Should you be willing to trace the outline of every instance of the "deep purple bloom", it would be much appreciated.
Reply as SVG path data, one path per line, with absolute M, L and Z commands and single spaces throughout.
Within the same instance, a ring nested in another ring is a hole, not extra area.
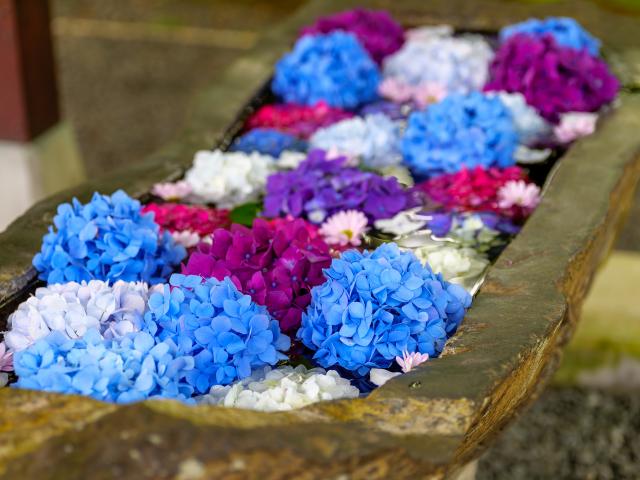
M 561 113 L 570 112 L 593 112 L 614 99 L 619 88 L 619 82 L 610 72 L 605 62 L 584 50 L 578 50 L 560 46 L 551 35 L 536 37 L 525 34 L 516 34 L 503 43 L 498 50 L 491 66 L 491 78 L 484 89 L 488 91 L 492 90 L 523 93 L 528 104 L 536 108 L 543 117 L 553 122 L 557 122 Z
M 393 217 L 397 213 L 414 205 L 413 194 L 400 185 L 396 178 L 384 178 L 376 174 L 345 166 L 346 158 L 338 158 L 334 160 L 327 160 L 327 153 L 322 150 L 313 150 L 303 162 L 295 170 L 273 174 L 268 178 L 264 206 L 264 215 L 268 217 L 287 215 L 306 218 L 313 223 L 319 224 L 334 213 L 344 210 L 360 210 L 368 217 L 370 222 L 380 219 Z
M 404 32 L 401 26 L 385 11 L 377 11 L 358 8 L 319 18 L 316 23 L 303 29 L 301 34 L 322 34 L 331 32 L 335 30 L 343 30 L 354 34 L 376 62 L 380 64 L 385 57 L 399 50 L 404 41 Z

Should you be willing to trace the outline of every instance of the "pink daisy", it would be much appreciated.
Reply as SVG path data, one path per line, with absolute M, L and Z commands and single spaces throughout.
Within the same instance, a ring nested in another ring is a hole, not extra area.
M 401 368 L 404 373 L 408 373 L 410 371 L 415 367 L 425 362 L 429 359 L 429 355 L 418 352 L 414 352 L 410 354 L 405 350 L 402 357 L 396 356 L 395 359 L 398 364 Z
M 368 219 L 362 212 L 354 210 L 337 212 L 326 220 L 319 231 L 328 245 L 352 246 L 360 246 L 362 237 L 366 231 Z
M 513 207 L 519 207 L 527 211 L 532 210 L 537 206 L 540 200 L 540 189 L 537 185 L 520 180 L 515 181 L 513 180 L 504 184 L 498 191 L 498 204 L 501 209 L 509 209 Z

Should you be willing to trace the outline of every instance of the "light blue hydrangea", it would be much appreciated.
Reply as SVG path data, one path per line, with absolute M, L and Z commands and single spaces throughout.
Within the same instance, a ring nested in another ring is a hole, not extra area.
M 49 232 L 44 236 L 41 251 L 33 258 L 33 264 L 40 273 L 38 277 L 50 284 L 56 283 L 88 281 L 93 279 L 114 281 L 118 280 L 154 283 L 162 282 L 187 255 L 183 246 L 174 243 L 169 232 L 161 233 L 151 214 L 142 214 L 140 202 L 131 198 L 124 191 L 120 190 L 109 196 L 95 193 L 89 203 L 83 204 L 74 198 L 71 204 L 65 203 L 58 206 L 53 226 L 49 227 Z
M 54 331 L 28 348 L 15 354 L 14 365 L 18 380 L 14 387 L 62 393 L 86 395 L 102 401 L 125 403 L 152 398 L 190 399 L 194 389 L 185 381 L 186 374 L 194 368 L 194 358 L 178 354 L 177 346 L 170 340 L 156 342 L 152 336 L 145 332 L 139 332 L 114 340 L 104 340 L 99 331 L 92 329 L 81 339 L 70 339 L 61 332 Z
M 371 168 L 380 168 L 395 165 L 401 162 L 400 145 L 400 132 L 399 125 L 384 114 L 378 113 L 360 117 L 356 117 L 344 120 L 316 131 L 310 140 L 311 147 L 326 150 L 333 150 L 347 155 L 360 157 L 365 165 Z
M 204 280 L 201 276 L 174 274 L 162 292 L 152 294 L 149 300 L 149 311 L 145 317 L 147 331 L 160 340 L 173 340 L 179 347 L 179 351 L 194 358 L 196 367 L 187 374 L 187 380 L 198 393 L 206 393 L 214 385 L 227 385 L 236 380 L 248 377 L 255 368 L 273 365 L 287 357 L 281 353 L 289 349 L 290 338 L 281 333 L 278 321 L 270 317 L 265 308 L 254 303 L 250 296 L 241 294 L 228 277 L 221 281 L 211 278 Z
M 584 29 L 575 19 L 567 17 L 549 17 L 543 20 L 534 18 L 518 23 L 504 27 L 500 32 L 500 40 L 503 42 L 512 36 L 518 34 L 526 34 L 538 37 L 545 35 L 552 35 L 558 44 L 562 46 L 578 50 L 586 49 L 592 55 L 597 56 L 599 53 L 601 42 Z
M 258 128 L 245 133 L 236 139 L 230 148 L 230 151 L 239 151 L 249 153 L 257 152 L 261 154 L 269 155 L 277 158 L 285 151 L 305 151 L 307 148 L 307 142 L 298 138 L 293 135 L 281 132 L 274 129 L 262 128 Z
M 497 96 L 509 110 L 514 121 L 514 125 L 518 134 L 520 143 L 527 146 L 534 146 L 543 143 L 548 142 L 553 132 L 553 126 L 541 116 L 539 114 L 536 109 L 527 104 L 525 97 L 520 93 L 510 93 L 503 91 L 495 92 Z M 488 93 L 489 96 L 494 95 L 494 93 Z
M 286 102 L 310 105 L 323 101 L 334 107 L 353 109 L 361 104 L 377 99 L 377 89 L 380 79 L 378 67 L 353 34 L 337 31 L 324 35 L 306 35 L 298 39 L 292 51 L 284 56 L 277 64 L 271 89 Z
M 413 253 L 400 251 L 395 243 L 387 243 L 370 252 L 346 251 L 325 270 L 326 283 L 313 289 L 311 303 L 303 317 L 298 336 L 307 347 L 315 351 L 314 360 L 326 369 L 338 365 L 359 375 L 366 375 L 371 368 L 388 368 L 403 351 L 426 353 L 433 357 L 440 354 L 447 338 L 455 332 L 471 303 L 471 297 L 463 288 L 445 281 L 440 274 L 434 274 L 428 266 L 423 266 Z
M 444 173 L 453 173 L 463 168 L 486 167 L 494 166 L 502 168 L 515 164 L 514 152 L 519 142 L 518 136 L 513 119 L 509 110 L 500 99 L 476 92 L 466 95 L 457 94 L 448 96 L 442 101 L 429 107 L 426 111 L 415 112 L 410 115 L 407 129 L 402 140 L 402 154 L 407 165 L 418 178 L 426 178 Z

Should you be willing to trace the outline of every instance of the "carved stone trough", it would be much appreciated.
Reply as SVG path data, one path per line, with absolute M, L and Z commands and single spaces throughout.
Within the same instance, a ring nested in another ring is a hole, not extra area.
M 322 403 L 288 413 L 262 413 L 208 406 L 193 407 L 170 401 L 153 401 L 123 406 L 101 403 L 91 399 L 7 388 L 0 390 L 0 478 L 119 478 L 123 479 L 164 478 L 449 478 L 474 459 L 524 404 L 530 401 L 556 366 L 559 354 L 578 320 L 582 301 L 597 267 L 610 248 L 623 221 L 640 176 L 640 96 L 627 91 L 594 135 L 574 144 L 549 175 L 541 204 L 519 235 L 502 254 L 492 268 L 458 334 L 449 342 L 445 355 L 424 368 L 396 378 L 363 399 Z M 237 115 L 270 75 L 273 64 L 289 46 L 300 26 L 322 14 L 351 7 L 357 2 L 315 0 L 267 34 L 256 49 L 234 63 L 215 86 L 200 97 L 191 125 L 178 142 L 130 169 L 62 193 L 37 204 L 0 235 L 0 328 L 8 314 L 37 284 L 31 260 L 58 204 L 74 195 L 85 201 L 93 191 L 111 192 L 119 188 L 142 197 L 154 181 L 179 177 L 199 147 L 228 142 L 237 127 Z M 627 86 L 635 85 L 634 46 L 625 44 L 631 23 L 585 2 L 579 6 L 518 5 L 513 2 L 445 0 L 391 2 L 379 0 L 369 6 L 388 9 L 405 25 L 449 23 L 462 30 L 491 31 L 529 16 L 572 15 L 605 41 L 609 60 Z

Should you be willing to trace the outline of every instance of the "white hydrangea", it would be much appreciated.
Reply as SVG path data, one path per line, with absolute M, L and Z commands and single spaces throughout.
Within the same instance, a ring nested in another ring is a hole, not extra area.
M 489 93 L 490 96 L 497 96 L 510 111 L 514 121 L 514 125 L 519 135 L 519 142 L 526 146 L 533 146 L 546 141 L 551 137 L 553 130 L 551 124 L 538 114 L 536 109 L 527 104 L 524 96 L 520 93 L 510 93 L 502 91 Z
M 386 58 L 384 62 L 383 72 L 386 79 L 392 77 L 409 85 L 432 84 L 438 84 L 445 88 L 448 93 L 469 93 L 473 91 L 481 90 L 488 79 L 490 63 L 493 57 L 493 51 L 487 42 L 479 35 L 453 36 L 444 31 L 433 31 L 425 34 L 418 32 L 404 44 L 400 50 Z
M 57 284 L 37 289 L 34 295 L 21 304 L 8 318 L 8 331 L 5 335 L 5 342 L 9 350 L 15 352 L 25 349 L 52 331 L 64 332 L 69 338 L 80 338 L 91 328 L 99 329 L 105 338 L 116 338 L 141 329 L 148 298 L 156 287 L 150 289 L 146 283 L 117 281 L 112 287 L 107 282 L 93 280 L 88 282 Z
M 271 172 L 275 162 L 272 157 L 254 152 L 250 154 L 239 152 L 224 152 L 220 150 L 214 151 L 200 151 L 196 153 L 192 168 L 186 173 L 185 180 L 191 187 L 194 195 L 203 201 L 213 203 L 219 208 L 233 208 L 238 205 L 256 200 L 264 191 L 267 177 Z
M 430 245 L 417 248 L 413 250 L 415 254 L 421 262 L 429 265 L 435 273 L 441 273 L 444 279 L 453 283 L 460 285 L 466 289 L 471 291 L 484 274 L 489 265 L 489 261 L 487 257 L 473 249 L 465 247 L 461 248 L 445 243 L 441 243 L 437 245 Z
M 277 169 L 294 169 L 298 167 L 300 163 L 306 159 L 307 155 L 306 153 L 297 151 L 285 150 L 280 155 L 277 159 L 276 164 Z
M 397 236 L 402 236 L 422 230 L 425 226 L 430 217 L 428 214 L 419 214 L 423 207 L 417 207 L 397 213 L 395 216 L 388 219 L 384 219 L 376 220 L 374 224 L 375 228 L 385 233 Z
M 268 367 L 254 371 L 251 376 L 247 378 L 228 386 L 214 386 L 207 395 L 196 398 L 199 403 L 209 404 L 263 411 L 285 411 L 303 407 L 316 402 L 344 398 L 355 398 L 359 396 L 359 390 L 350 384 L 349 380 L 343 378 L 334 370 L 326 371 L 320 368 L 308 369 L 302 365 L 296 367 L 286 366 L 275 369 Z
M 310 139 L 311 148 L 317 148 L 325 150 L 335 149 L 337 151 L 361 158 L 364 164 L 372 168 L 385 167 L 399 164 L 402 160 L 400 152 L 400 133 L 398 124 L 382 113 L 376 113 L 360 117 L 346 119 L 316 131 Z

